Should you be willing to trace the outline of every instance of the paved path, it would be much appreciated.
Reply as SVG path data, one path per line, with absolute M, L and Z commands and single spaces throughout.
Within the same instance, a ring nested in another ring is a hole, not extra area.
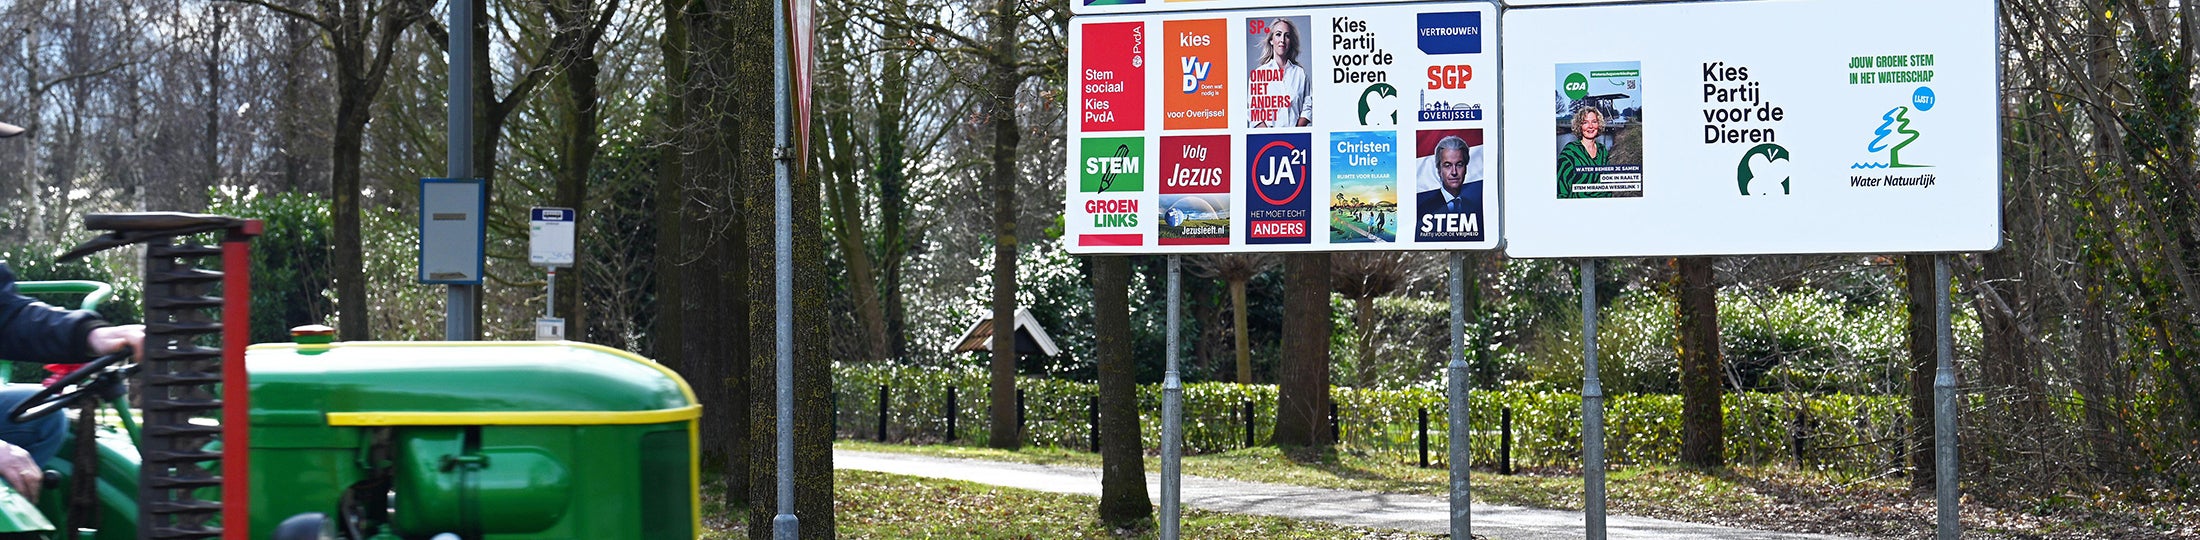
M 1432 496 L 1374 493 L 1223 480 L 1184 476 L 1182 493 L 1184 505 L 1221 512 L 1267 515 L 1367 527 L 1388 528 L 1431 533 L 1448 533 L 1448 501 Z M 1098 496 L 1100 488 L 1100 470 L 1086 467 L 1042 465 L 884 453 L 835 450 L 835 468 L 949 479 L 1040 491 Z M 1583 538 L 1582 513 L 1485 504 L 1473 506 L 1473 531 L 1496 540 L 1555 540 Z M 1835 540 L 1840 537 L 1772 532 L 1614 515 L 1608 517 L 1607 530 L 1611 539 L 1798 540 Z M 1148 487 L 1158 505 L 1158 474 L 1148 474 Z

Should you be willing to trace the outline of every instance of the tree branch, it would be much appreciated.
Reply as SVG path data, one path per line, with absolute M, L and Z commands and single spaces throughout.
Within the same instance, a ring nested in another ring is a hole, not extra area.
M 336 30 L 334 24 L 330 21 L 297 9 L 273 3 L 266 0 L 217 0 L 262 7 L 280 14 L 307 22 L 332 33 Z

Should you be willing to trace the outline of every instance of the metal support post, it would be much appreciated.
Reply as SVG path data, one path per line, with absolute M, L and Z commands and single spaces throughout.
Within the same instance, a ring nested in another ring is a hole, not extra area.
M 473 80 L 474 62 L 472 44 L 475 32 L 472 2 L 449 1 L 447 100 L 447 178 L 471 178 L 473 174 L 472 154 L 473 130 Z M 475 312 L 477 285 L 447 285 L 446 298 L 446 341 L 470 341 L 475 335 Z
M 556 267 L 552 266 L 547 269 L 546 287 L 545 318 L 555 318 L 554 312 Z
M 1586 538 L 1590 540 L 1606 540 L 1606 493 L 1604 431 L 1604 398 L 1598 373 L 1597 354 L 1597 334 L 1598 302 L 1596 286 L 1597 260 L 1585 258 L 1581 264 L 1580 274 L 1582 299 L 1584 383 L 1583 390 L 1583 461 L 1585 489 L 1584 493 Z
M 1451 328 L 1452 344 L 1447 372 L 1447 412 L 1449 441 L 1448 445 L 1450 484 L 1449 497 L 1451 538 L 1471 539 L 1471 456 L 1469 414 L 1469 367 L 1465 360 L 1466 341 L 1465 330 L 1465 313 L 1467 309 L 1465 291 L 1465 253 L 1452 253 L 1450 262 Z
M 1947 255 L 1934 255 L 1934 285 L 1937 304 L 1936 322 L 1937 366 L 1934 380 L 1936 484 L 1937 527 L 1936 540 L 1955 540 L 1960 538 L 1958 467 L 1957 459 L 1956 378 L 1953 366 L 1953 344 L 1951 332 L 1950 275 Z
M 789 101 L 792 97 L 787 9 L 786 2 L 773 1 L 774 99 L 774 145 L 775 241 L 776 409 L 777 455 L 776 464 L 777 515 L 773 519 L 773 539 L 778 540 L 794 540 L 798 538 L 799 521 L 795 513 L 794 459 L 793 334 L 793 257 L 791 165 L 794 155 L 790 148 L 791 111 Z
M 1181 466 L 1183 433 L 1182 414 L 1183 388 L 1179 373 L 1179 353 L 1181 293 L 1180 275 L 1181 257 L 1177 255 L 1168 255 L 1168 290 L 1166 364 L 1163 385 L 1163 411 L 1161 493 L 1160 540 L 1178 540 L 1180 533 L 1180 518 Z

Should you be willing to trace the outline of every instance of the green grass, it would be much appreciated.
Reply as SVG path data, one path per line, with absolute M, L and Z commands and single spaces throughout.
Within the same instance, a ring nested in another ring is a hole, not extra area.
M 836 476 L 836 527 L 839 538 L 860 539 L 952 538 L 957 539 L 1050 539 L 1081 538 L 1144 539 L 1157 537 L 1150 521 L 1133 529 L 1118 529 L 1099 524 L 1096 513 L 1097 499 L 1093 497 L 1010 489 L 958 481 L 931 479 L 862 471 L 839 471 Z M 1183 516 L 1183 538 L 1236 540 L 1295 539 L 1424 539 L 1438 536 L 1350 527 L 1272 517 L 1235 515 L 1193 510 Z M 746 538 L 746 524 L 739 521 L 741 510 L 724 507 L 722 493 L 706 487 L 706 509 L 716 519 L 706 519 L 706 539 Z
M 1695 522 L 1794 532 L 1834 533 L 1871 537 L 1929 537 L 1936 509 L 1930 493 L 1911 493 L 1901 478 L 1856 478 L 1778 466 L 1738 466 L 1713 471 L 1671 466 L 1614 466 L 1607 475 L 1608 506 L 1614 513 Z M 1993 538 L 2200 538 L 2200 508 L 2176 503 L 2141 504 L 2096 498 L 2062 502 L 2036 501 L 2002 508 L 1967 499 L 1962 518 L 1969 536 Z M 1184 473 L 1203 477 L 1363 491 L 1444 496 L 1449 472 L 1442 468 L 1424 469 L 1389 458 L 1354 452 L 1252 448 L 1184 458 Z M 1583 483 L 1578 470 L 1540 469 L 1509 476 L 1478 469 L 1472 477 L 1475 503 L 1581 510 Z M 1014 451 L 955 446 L 910 446 L 840 440 L 840 449 L 1060 465 L 1099 467 L 1099 455 L 1056 448 L 1030 448 Z M 1149 471 L 1159 471 L 1159 458 L 1149 455 L 1144 462 Z

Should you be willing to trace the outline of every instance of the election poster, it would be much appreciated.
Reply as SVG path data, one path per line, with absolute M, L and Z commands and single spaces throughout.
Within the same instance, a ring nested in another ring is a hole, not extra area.
M 1159 245 L 1225 245 L 1229 243 L 1232 218 L 1229 191 L 1230 138 L 1225 135 L 1161 137 L 1163 170 L 1165 174 L 1159 190 Z
M 1176 84 L 1162 92 L 1165 110 L 1163 125 L 1168 130 L 1227 128 L 1231 60 L 1224 35 L 1229 31 L 1226 18 L 1209 19 L 1164 21 L 1165 66 L 1174 67 Z
M 1391 131 L 1335 132 L 1331 158 L 1330 243 L 1395 243 L 1398 227 L 1397 168 L 1396 132 Z
M 1475 166 L 1478 158 L 1486 160 L 1486 154 L 1481 151 L 1483 131 L 1479 129 L 1439 129 L 1418 132 L 1415 153 L 1418 191 L 1415 197 L 1415 239 L 1424 242 L 1467 242 L 1485 239 L 1484 219 L 1486 202 L 1482 169 Z
M 1644 111 L 1641 105 L 1641 62 L 1560 63 L 1554 71 L 1561 92 L 1556 95 L 1559 127 L 1556 190 L 1560 199 L 1639 197 L 1643 195 L 1642 140 Z
M 1114 22 L 1082 25 L 1088 45 L 1079 56 L 1082 66 L 1078 71 L 1078 105 L 1081 130 L 1089 132 L 1139 130 L 1145 125 L 1145 76 L 1146 24 L 1139 22 Z
M 1076 254 L 1129 254 L 1395 250 L 1491 250 L 1500 245 L 1503 209 L 1493 179 L 1497 176 L 1498 12 L 1492 3 L 1429 3 L 1225 10 L 1080 17 L 1071 22 L 1071 86 L 1070 161 L 1064 176 L 1064 243 Z
M 1246 19 L 1247 110 L 1247 128 L 1299 128 L 1312 126 L 1313 105 L 1310 101 L 1313 79 L 1311 50 L 1304 42 L 1310 16 L 1277 16 L 1273 17 L 1255 17 Z

